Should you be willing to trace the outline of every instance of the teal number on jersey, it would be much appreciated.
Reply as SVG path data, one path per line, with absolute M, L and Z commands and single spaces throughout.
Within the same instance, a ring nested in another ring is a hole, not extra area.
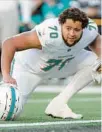
M 51 29 L 50 38 L 58 38 L 58 34 L 57 30 L 58 32 L 57 26 L 52 26 L 54 27 L 48 27 Z
M 48 71 L 54 67 L 54 66 L 59 65 L 62 60 L 51 59 L 46 62 L 49 64 L 49 65 L 43 68 L 42 69 L 42 70 L 47 71 Z
M 69 62 L 73 59 L 75 58 L 73 57 L 71 58 L 69 58 L 62 62 L 59 68 L 59 70 L 63 68 L 67 62 Z
M 96 31 L 97 28 L 95 22 L 93 20 L 89 19 L 89 21 L 88 26 L 89 30 L 95 29 Z
M 47 65 L 48 63 L 49 65 L 43 68 L 40 68 L 44 71 L 48 71 L 52 69 L 54 67 L 59 65 L 58 70 L 60 70 L 64 67 L 67 62 L 71 62 L 69 61 L 72 60 L 74 57 L 70 58 L 69 58 L 63 61 L 63 59 L 58 59 L 60 60 L 55 59 L 51 59 L 47 61 Z

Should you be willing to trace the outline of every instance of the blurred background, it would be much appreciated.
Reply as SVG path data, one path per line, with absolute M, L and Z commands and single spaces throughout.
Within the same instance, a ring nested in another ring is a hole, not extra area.
M 6 39 L 6 38 L 16 34 L 31 30 L 35 25 L 40 23 L 46 19 L 49 18 L 54 17 L 58 17 L 61 12 L 67 8 L 74 7 L 76 7 L 86 12 L 88 16 L 94 20 L 97 24 L 99 33 L 101 34 L 101 12 L 102 14 L 101 7 L 101 0 L 0 0 L 0 51 L 1 53 L 1 49 L 2 41 Z M 53 79 L 43 80 L 42 84 L 47 85 L 66 85 L 70 79 L 62 78 L 60 80 L 55 78 Z

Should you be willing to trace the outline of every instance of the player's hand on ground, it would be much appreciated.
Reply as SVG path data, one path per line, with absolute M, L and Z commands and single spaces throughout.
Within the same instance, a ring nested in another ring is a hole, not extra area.
M 12 84 L 17 85 L 17 84 L 16 80 L 9 75 L 8 75 L 4 77 L 3 76 L 3 80 L 5 83 L 9 83 Z

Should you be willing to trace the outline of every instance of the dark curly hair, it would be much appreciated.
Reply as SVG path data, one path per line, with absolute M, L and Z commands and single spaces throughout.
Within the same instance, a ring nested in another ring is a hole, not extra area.
M 82 11 L 77 8 L 71 8 L 67 9 L 60 14 L 59 16 L 59 20 L 60 24 L 64 24 L 67 18 L 68 19 L 72 19 L 74 21 L 80 21 L 82 24 L 82 28 L 83 28 L 87 27 L 88 23 L 88 16 Z

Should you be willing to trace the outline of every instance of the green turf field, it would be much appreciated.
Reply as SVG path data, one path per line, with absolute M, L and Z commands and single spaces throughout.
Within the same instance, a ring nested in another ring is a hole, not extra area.
M 58 94 L 56 93 L 34 93 L 30 98 L 25 106 L 24 111 L 19 118 L 15 121 L 0 121 L 0 132 L 101 132 L 101 95 L 99 94 L 78 94 L 75 96 L 73 98 L 70 102 L 69 106 L 77 113 L 80 113 L 84 115 L 84 118 L 80 120 L 64 119 L 51 118 L 51 117 L 45 115 L 44 112 L 45 109 L 47 105 L 52 98 Z

